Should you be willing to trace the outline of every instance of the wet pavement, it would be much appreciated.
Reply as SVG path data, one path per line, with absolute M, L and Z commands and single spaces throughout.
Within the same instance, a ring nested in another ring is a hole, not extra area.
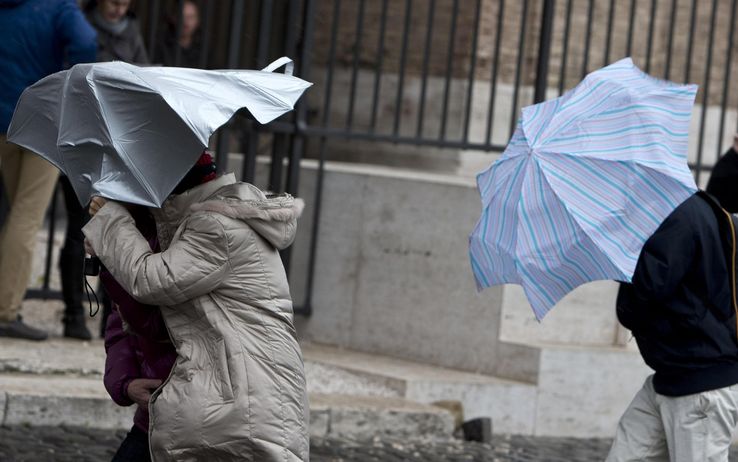
M 311 462 L 389 462 L 412 461 L 437 462 L 533 462 L 585 462 L 602 461 L 607 454 L 611 441 L 607 439 L 578 439 L 496 435 L 491 445 L 458 440 L 430 441 L 395 441 L 383 439 L 362 442 L 338 439 L 312 439 L 311 444 Z M 17 426 L 13 427 L 0 427 L 0 462 L 60 462 L 109 461 L 127 432 L 74 427 L 34 427 Z M 730 460 L 738 460 L 738 445 L 731 450 Z
M 455 461 L 484 461 L 517 462 L 541 461 L 552 462 L 587 462 L 603 460 L 609 447 L 609 441 L 605 439 L 587 439 L 549 438 L 514 436 L 496 436 L 492 444 L 482 444 L 457 440 L 439 441 L 408 441 L 375 440 L 364 442 L 336 439 L 314 439 L 311 444 L 311 462 L 337 462 L 341 461 L 378 462 L 420 461 L 428 462 Z M 125 435 L 126 431 L 119 431 L 69 427 L 0 427 L 0 460 L 7 462 L 35 461 L 46 462 L 109 461 Z

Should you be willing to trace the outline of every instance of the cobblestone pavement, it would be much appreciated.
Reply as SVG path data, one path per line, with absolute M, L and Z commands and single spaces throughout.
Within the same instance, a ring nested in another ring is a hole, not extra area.
M 496 436 L 493 443 L 489 445 L 452 440 L 446 441 L 407 442 L 380 440 L 365 442 L 331 439 L 312 440 L 311 462 L 389 462 L 412 461 L 435 462 L 530 462 L 534 461 L 551 462 L 584 462 L 601 461 L 606 456 L 610 442 L 606 439 L 581 439 L 510 436 Z M 60 462 L 109 461 L 126 432 L 67 427 L 17 427 L 0 427 L 0 462 Z M 731 451 L 731 460 L 738 460 L 738 446 Z

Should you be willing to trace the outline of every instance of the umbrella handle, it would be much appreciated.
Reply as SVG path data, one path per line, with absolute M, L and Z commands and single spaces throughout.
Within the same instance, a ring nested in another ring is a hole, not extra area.
M 293 60 L 287 57 L 281 57 L 274 61 L 266 67 L 261 70 L 267 72 L 272 72 L 281 66 L 286 65 L 284 73 L 290 76 L 293 74 L 294 65 Z

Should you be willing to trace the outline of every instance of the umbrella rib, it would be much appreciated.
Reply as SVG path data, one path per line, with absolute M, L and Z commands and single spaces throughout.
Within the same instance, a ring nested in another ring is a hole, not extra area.
M 133 163 L 129 161 L 131 157 L 126 150 L 121 147 L 116 149 L 119 149 L 124 152 L 127 156 L 118 156 L 119 158 L 149 195 L 149 200 L 153 202 L 157 202 L 155 193 L 154 193 L 153 189 L 137 167 Z M 100 98 L 94 98 L 99 111 L 105 119 L 106 113 L 109 118 L 110 115 L 104 106 L 100 102 Z M 108 137 L 108 142 L 113 144 L 112 137 L 109 130 L 106 130 Z M 89 79 L 87 79 L 88 85 L 90 85 L 93 93 L 95 93 L 95 87 Z M 131 72 L 132 75 L 139 78 L 143 83 L 148 84 L 135 74 Z M 156 94 L 152 89 L 151 93 Z M 103 153 L 104 156 L 108 154 Z
M 571 209 L 556 190 L 547 178 L 546 179 L 547 183 L 562 205 L 571 215 L 574 219 L 573 221 L 579 228 L 581 232 L 588 236 L 588 235 L 583 226 L 579 221 L 584 221 L 589 226 L 596 230 L 597 225 L 575 210 Z M 546 173 L 554 176 L 560 180 L 565 182 L 576 188 L 576 186 L 567 179 L 550 170 L 546 170 Z M 616 248 L 620 248 L 620 243 L 613 240 L 605 233 L 603 233 L 603 237 L 611 243 Z M 595 241 L 590 238 L 594 245 L 605 255 L 608 253 Z M 633 262 L 637 261 L 637 257 L 635 258 L 632 257 L 623 252 L 622 254 L 624 258 L 632 261 Z M 623 271 L 622 267 L 617 269 Z

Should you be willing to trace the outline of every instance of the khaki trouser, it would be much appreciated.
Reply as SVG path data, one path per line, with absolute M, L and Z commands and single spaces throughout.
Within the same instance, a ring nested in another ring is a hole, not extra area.
M 620 420 L 614 441 L 606 462 L 650 461 L 690 462 L 694 461 L 707 462 L 727 461 L 732 435 L 738 420 L 738 385 L 681 397 L 670 397 L 658 394 L 653 388 L 651 375 L 636 396 Z
M 10 321 L 16 318 L 30 278 L 34 251 L 38 232 L 43 222 L 45 212 L 52 196 L 58 175 L 58 171 L 53 165 L 31 152 L 16 145 L 6 143 L 6 135 L 0 135 L 0 172 L 2 173 L 10 209 L 0 233 L 0 321 Z

